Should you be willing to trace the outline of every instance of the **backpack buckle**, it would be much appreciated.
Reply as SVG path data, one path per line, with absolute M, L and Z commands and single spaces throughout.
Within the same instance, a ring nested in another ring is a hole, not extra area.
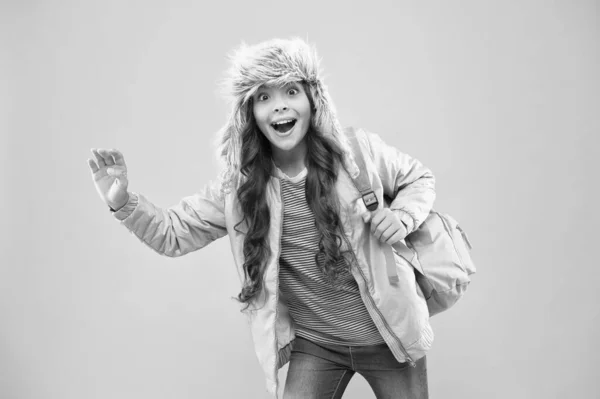
M 366 207 L 369 211 L 375 211 L 377 208 L 379 203 L 373 191 L 368 192 L 370 193 L 364 194 L 362 195 L 363 201 Z

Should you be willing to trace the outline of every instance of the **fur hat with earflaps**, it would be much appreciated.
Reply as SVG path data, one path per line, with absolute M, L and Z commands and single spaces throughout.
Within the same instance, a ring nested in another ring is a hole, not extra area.
M 290 40 L 274 39 L 251 46 L 244 44 L 237 48 L 230 57 L 231 64 L 223 84 L 224 93 L 231 103 L 231 112 L 227 122 L 219 132 L 220 153 L 225 163 L 225 169 L 221 177 L 223 191 L 227 192 L 238 186 L 242 178 L 240 171 L 242 155 L 242 133 L 247 122 L 247 108 L 250 104 L 249 100 L 259 87 L 263 85 L 282 86 L 291 82 L 302 82 L 306 84 L 313 98 L 315 109 L 312 116 L 314 126 L 323 134 L 328 136 L 339 145 L 344 154 L 344 166 L 351 175 L 357 174 L 358 170 L 354 162 L 349 144 L 337 119 L 334 107 L 322 78 L 316 50 L 301 39 L 295 38 Z

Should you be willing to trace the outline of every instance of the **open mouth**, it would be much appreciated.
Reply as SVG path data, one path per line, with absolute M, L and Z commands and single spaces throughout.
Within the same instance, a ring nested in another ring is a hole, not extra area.
M 281 121 L 274 123 L 270 124 L 277 132 L 282 133 L 286 133 L 290 131 L 295 125 L 296 121 L 296 119 L 289 119 Z

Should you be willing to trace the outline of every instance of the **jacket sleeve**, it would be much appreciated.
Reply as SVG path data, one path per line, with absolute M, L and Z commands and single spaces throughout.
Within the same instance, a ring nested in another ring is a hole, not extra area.
M 227 234 L 224 212 L 224 203 L 216 185 L 206 186 L 200 193 L 185 197 L 176 205 L 166 209 L 162 209 L 154 205 L 141 194 L 130 192 L 128 203 L 112 214 L 117 219 L 145 244 L 158 253 L 170 257 L 176 257 L 202 248 L 218 238 L 222 237 Z
M 436 197 L 435 188 L 435 179 L 431 171 L 416 159 L 388 145 L 375 133 L 366 132 L 370 153 L 382 182 L 384 190 L 384 194 L 393 199 L 389 209 L 397 211 L 401 220 L 407 226 L 408 234 L 417 229 L 429 215 Z

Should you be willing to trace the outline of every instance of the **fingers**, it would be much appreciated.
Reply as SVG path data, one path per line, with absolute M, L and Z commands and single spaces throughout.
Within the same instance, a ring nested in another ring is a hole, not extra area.
M 379 230 L 379 235 L 389 227 L 392 222 L 388 216 L 388 213 L 386 209 L 379 209 L 372 214 L 371 227 L 371 231 L 374 235 Z
M 380 241 L 390 245 L 394 244 L 405 238 L 407 232 L 403 225 L 391 224 L 388 228 L 379 235 L 376 233 L 375 235 Z
M 122 167 L 126 167 L 125 163 L 124 158 L 121 152 L 115 149 L 98 149 L 92 148 L 91 151 L 94 156 L 94 160 L 88 159 L 88 163 L 91 169 L 94 173 L 100 169 L 107 166 L 117 165 Z
M 110 166 L 112 165 L 119 164 L 124 166 L 124 162 L 122 154 L 116 150 L 100 149 L 92 148 L 91 150 L 95 158 L 99 168 L 106 166 Z M 116 155 L 117 159 L 114 159 Z
M 98 166 L 98 168 L 102 168 L 106 166 L 106 164 L 103 157 L 100 154 L 97 149 L 92 148 L 91 151 L 94 156 L 96 162 Z
M 110 151 L 106 149 L 98 149 L 98 153 L 102 156 L 106 166 L 110 166 L 115 164 L 115 162 L 112 155 Z
M 377 239 L 383 242 L 385 242 L 390 236 L 396 232 L 397 228 L 397 227 L 392 224 L 388 219 L 385 219 L 378 227 L 373 233 Z
M 88 159 L 88 164 L 92 172 L 92 173 L 96 173 L 99 169 L 95 162 L 91 159 Z
M 404 228 L 400 228 L 386 240 L 384 242 L 390 245 L 397 244 L 395 243 L 399 242 L 406 237 L 406 231 Z
M 125 163 L 124 158 L 121 152 L 115 149 L 111 150 L 111 153 L 116 165 L 123 166 L 125 166 Z

